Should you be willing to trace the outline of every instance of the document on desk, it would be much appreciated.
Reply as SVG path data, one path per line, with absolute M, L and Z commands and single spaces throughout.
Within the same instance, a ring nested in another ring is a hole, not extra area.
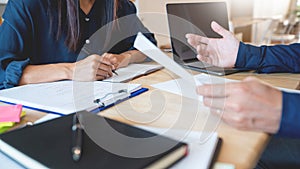
M 152 87 L 175 94 L 189 98 L 191 98 L 191 96 L 189 94 L 182 92 L 181 88 L 179 84 L 184 83 L 184 79 L 180 78 L 181 79 L 177 79 L 164 82 L 151 85 Z M 206 74 L 197 74 L 199 75 L 195 75 L 194 77 L 196 84 L 196 85 L 207 84 L 222 84 L 230 82 L 238 82 L 235 80 L 233 80 L 220 77 L 213 76 Z M 203 98 L 199 96 L 199 100 L 201 101 L 202 99 Z
M 188 72 L 181 66 L 171 59 L 159 49 L 145 37 L 142 33 L 138 33 L 137 37 L 134 43 L 134 47 L 155 61 L 163 66 L 167 69 L 183 79 L 183 81 L 179 81 L 177 82 L 179 85 L 181 89 L 182 93 L 184 93 L 194 100 L 198 100 L 199 98 L 195 91 L 196 89 L 196 85 L 202 84 L 200 81 L 196 83 L 195 79 L 194 79 L 193 75 Z
M 171 167 L 173 169 L 179 169 L 183 168 L 194 169 L 207 169 L 209 168 L 216 151 L 218 147 L 217 146 L 219 139 L 218 135 L 215 131 L 208 140 L 204 143 L 200 144 L 199 139 L 201 132 L 195 131 L 191 131 L 187 134 L 185 138 L 179 138 L 183 135 L 179 132 L 186 132 L 178 130 L 174 129 L 170 129 L 173 131 L 169 132 L 171 131 L 165 132 L 169 129 L 160 128 L 145 126 L 136 126 L 136 127 L 161 135 L 177 140 L 181 139 L 189 145 L 189 152 L 187 157 L 178 163 Z
M 148 74 L 163 68 L 163 66 L 156 64 L 131 64 L 126 67 L 118 69 L 116 71 L 118 75 L 115 75 L 114 73 L 113 77 L 106 79 L 103 81 L 114 82 L 127 82 L 137 77 Z
M 25 167 L 18 163 L 13 160 L 1 151 L 0 152 L 0 168 L 2 169 L 6 168 L 7 169 L 26 169 Z
M 184 79 L 189 82 L 194 83 L 194 81 L 193 76 L 189 73 L 182 67 L 171 59 L 159 49 L 145 37 L 142 33 L 138 33 L 136 40 L 135 39 L 134 47 L 152 59 L 180 77 Z
M 142 88 L 140 84 L 113 83 L 97 81 L 91 82 L 59 81 L 61 82 L 44 83 L 38 84 L 34 84 L 26 85 L 0 91 L 0 100 L 4 102 L 22 104 L 26 107 L 32 108 L 45 111 L 51 113 L 55 113 L 64 115 L 72 113 L 83 110 L 95 108 L 112 104 L 118 100 L 128 98 L 131 93 Z M 99 101 L 99 103 L 95 103 L 95 99 Z

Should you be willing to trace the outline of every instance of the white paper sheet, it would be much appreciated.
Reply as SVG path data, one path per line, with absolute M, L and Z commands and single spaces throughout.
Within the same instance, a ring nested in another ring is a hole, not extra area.
M 182 92 L 182 90 L 180 84 L 184 83 L 185 80 L 183 79 L 174 79 L 176 80 L 172 80 L 165 82 L 159 83 L 151 85 L 152 87 L 165 91 L 179 95 L 190 98 L 192 97 L 187 93 Z M 213 76 L 206 74 L 199 74 L 192 77 L 195 79 L 196 85 L 209 84 L 224 84 L 230 82 L 237 82 L 236 80 L 232 80 L 220 77 Z M 202 97 L 200 96 L 198 96 L 198 98 L 201 102 L 202 101 Z
M 171 59 L 159 49 L 151 42 L 141 33 L 138 33 L 137 37 L 134 44 L 134 47 L 155 61 L 163 66 L 170 71 L 182 78 L 185 81 L 177 81 L 177 82 L 181 89 L 182 93 L 184 93 L 194 100 L 198 100 L 198 96 L 195 91 L 196 89 L 196 83 L 193 76 L 189 73 L 183 68 L 181 66 Z M 196 103 L 194 107 L 198 107 L 197 103 L 195 102 Z
M 163 68 L 164 67 L 160 65 L 144 64 L 131 64 L 126 67 L 118 69 L 115 71 L 119 74 L 117 75 L 114 74 L 113 77 L 109 78 L 103 81 L 112 82 L 126 82 L 132 80 L 132 79 L 141 75 L 147 74 L 152 72 Z
M 125 99 L 132 91 L 138 90 L 141 86 L 140 84 L 113 83 L 96 81 L 94 82 L 85 82 L 63 81 L 58 82 L 46 83 L 26 85 L 0 91 L 0 100 L 6 102 L 22 104 L 30 107 L 49 111 L 64 114 L 68 114 L 73 113 L 77 111 L 85 110 L 94 107 L 101 106 L 93 101 L 96 99 L 102 98 L 103 102 L 107 105 L 116 101 L 115 97 L 116 98 L 120 98 L 122 93 L 117 93 L 118 91 L 126 89 L 129 92 L 124 95 Z
M 54 114 L 48 114 L 43 117 L 35 121 L 34 124 L 37 124 L 45 122 L 51 120 L 61 117 L 60 115 Z
M 188 156 L 183 159 L 172 167 L 170 168 L 175 169 L 180 169 L 184 168 L 191 169 L 208 169 L 210 165 L 212 159 L 215 152 L 218 141 L 218 137 L 217 133 L 213 133 L 210 138 L 205 143 L 201 144 L 198 142 L 200 142 L 200 138 L 201 132 L 194 131 L 190 131 L 189 133 L 182 141 L 188 144 L 189 149 L 189 153 Z M 136 126 L 138 127 L 152 132 L 155 133 L 164 135 L 164 132 L 166 129 L 142 126 Z M 178 140 L 176 133 L 180 133 L 182 131 L 177 131 L 173 129 L 175 131 L 170 133 L 173 133 L 169 135 L 165 135 L 165 136 Z M 178 134 L 179 136 L 182 134 Z
M 134 47 L 152 59 L 166 68 L 180 77 L 191 83 L 194 83 L 193 76 L 189 73 L 183 68 L 171 59 L 159 49 L 145 37 L 142 33 L 138 33 L 137 37 L 134 44 Z
M 0 150 L 0 168 L 3 169 L 26 169 L 26 168 L 14 161 L 5 154 L 3 154 Z

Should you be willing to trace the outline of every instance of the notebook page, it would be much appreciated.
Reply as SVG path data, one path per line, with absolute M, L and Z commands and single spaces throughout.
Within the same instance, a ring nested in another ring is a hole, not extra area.
M 114 82 L 126 82 L 131 80 L 136 77 L 149 73 L 153 71 L 158 70 L 163 68 L 164 67 L 160 65 L 142 64 L 131 64 L 126 67 L 118 69 L 115 71 L 119 74 L 117 75 L 114 74 L 113 77 L 109 78 L 103 81 Z

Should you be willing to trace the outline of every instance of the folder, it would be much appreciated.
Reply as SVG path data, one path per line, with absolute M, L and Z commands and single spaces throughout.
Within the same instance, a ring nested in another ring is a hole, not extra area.
M 142 88 L 140 84 L 113 83 L 100 81 L 90 82 L 62 81 L 57 82 L 45 83 L 37 84 L 33 84 L 21 86 L 3 90 L 0 91 L 0 100 L 3 102 L 13 104 L 22 104 L 25 108 L 29 108 L 49 113 L 52 113 L 61 115 L 65 115 L 84 110 L 88 110 L 95 111 L 96 109 L 100 111 L 115 104 L 140 94 L 148 90 L 146 88 Z
M 81 123 L 85 129 L 83 136 L 82 147 L 82 154 L 80 160 L 76 162 L 72 160 L 71 148 L 72 128 L 72 119 L 73 115 L 64 116 L 60 118 L 36 125 L 17 130 L 0 135 L 0 150 L 5 154 L 18 162 L 28 168 L 80 168 L 129 168 L 133 169 L 146 168 L 166 168 L 174 164 L 186 156 L 188 151 L 188 147 L 186 143 L 178 141 L 162 136 L 125 124 L 112 120 L 84 111 L 79 114 L 83 115 L 85 120 Z M 95 138 L 91 136 L 91 132 L 89 132 L 89 127 L 95 129 L 93 134 L 110 141 L 109 146 L 120 148 L 120 152 L 130 155 L 128 157 L 120 154 L 116 151 L 109 149 L 98 142 L 94 142 Z M 105 130 L 107 125 L 123 136 L 130 139 L 120 140 L 115 138 L 110 130 Z M 130 156 L 136 153 L 141 153 L 141 156 Z M 131 138 L 138 140 L 133 145 Z

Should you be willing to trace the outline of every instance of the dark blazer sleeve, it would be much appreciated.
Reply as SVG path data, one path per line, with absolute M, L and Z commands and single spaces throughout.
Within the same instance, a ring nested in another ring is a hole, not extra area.
M 283 107 L 281 121 L 280 128 L 277 134 L 279 136 L 289 137 L 296 138 L 300 138 L 300 111 L 299 113 L 300 107 L 300 94 L 296 93 L 293 93 L 283 92 Z
M 287 45 L 265 46 L 258 47 L 250 45 L 245 44 L 240 41 L 240 45 L 235 67 L 240 68 L 244 68 L 253 69 L 260 73 L 276 73 L 280 72 L 299 73 L 300 71 L 300 44 L 298 43 Z
M 3 24 L 0 27 L 0 43 L 1 41 L 0 50 L 0 89 L 6 88 L 10 88 L 18 85 L 20 79 L 22 75 L 23 70 L 29 62 L 29 58 L 25 56 L 28 49 L 26 49 L 24 44 L 29 43 L 31 38 L 29 34 L 30 30 L 30 18 L 26 12 L 26 8 L 21 1 L 14 0 L 10 0 L 7 5 L 3 16 L 4 20 Z
M 114 34 L 119 36 L 117 38 L 116 36 L 111 40 L 114 41 L 120 41 L 118 42 L 113 42 L 116 44 L 110 51 L 110 52 L 115 53 L 121 53 L 130 50 L 136 50 L 133 46 L 138 32 L 140 32 L 144 34 L 153 44 L 157 45 L 157 42 L 154 36 L 154 34 L 149 31 L 143 24 L 140 20 L 137 15 L 137 10 L 135 6 L 131 1 L 127 0 L 121 0 L 119 5 L 119 9 L 117 14 L 118 18 L 118 26 L 117 26 L 120 31 Z

